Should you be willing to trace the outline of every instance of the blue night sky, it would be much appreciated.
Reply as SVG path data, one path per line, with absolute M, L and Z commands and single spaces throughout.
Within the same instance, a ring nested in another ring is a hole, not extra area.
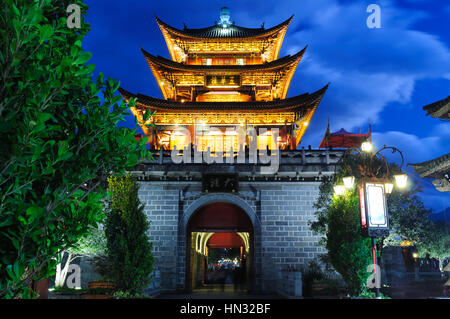
M 232 21 L 241 27 L 259 28 L 264 21 L 266 29 L 278 24 L 294 14 L 294 18 L 288 30 L 281 50 L 280 57 L 297 52 L 308 44 L 308 48 L 295 73 L 287 97 L 317 90 L 332 82 L 306 132 L 301 145 L 317 148 L 323 136 L 329 117 L 331 132 L 344 128 L 348 131 L 368 131 L 368 122 L 372 123 L 373 141 L 376 147 L 394 146 L 402 150 L 406 163 L 419 163 L 445 154 L 450 151 L 450 123 L 427 116 L 421 107 L 450 96 L 450 0 L 372 0 L 368 1 L 334 0 L 274 0 L 254 1 L 246 0 L 220 1 L 216 0 L 162 1 L 134 0 L 86 0 L 89 7 L 87 19 L 91 26 L 91 31 L 85 39 L 84 48 L 93 53 L 92 63 L 96 64 L 96 71 L 121 81 L 121 86 L 131 92 L 162 98 L 162 94 L 141 52 L 140 47 L 153 54 L 170 58 L 164 39 L 153 16 L 157 15 L 163 21 L 182 30 L 184 22 L 190 28 L 200 28 L 212 25 L 218 20 L 220 7 L 226 6 L 230 8 Z M 409 176 L 417 180 L 424 190 L 421 196 L 426 206 L 438 212 L 449 206 L 449 194 L 437 192 L 429 179 L 419 179 L 410 168 L 406 168 Z M 368 14 L 365 9 L 371 2 L 381 7 L 381 29 L 369 29 L 366 25 Z M 135 128 L 135 122 L 130 115 L 125 125 Z M 389 157 L 397 162 L 399 157 Z

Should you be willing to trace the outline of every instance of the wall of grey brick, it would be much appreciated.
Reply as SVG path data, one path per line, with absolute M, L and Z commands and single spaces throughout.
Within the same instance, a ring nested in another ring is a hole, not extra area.
M 168 189 L 167 185 L 159 183 L 140 182 L 139 197 L 145 206 L 144 211 L 150 222 L 150 227 L 148 233 L 149 238 L 153 245 L 153 252 L 155 260 L 154 265 L 155 270 L 159 270 L 161 275 L 160 279 L 161 289 L 165 291 L 174 290 L 176 285 L 176 261 L 178 225 L 178 209 L 179 195 L 177 189 Z
M 262 186 L 257 188 L 261 188 L 261 220 L 262 228 L 261 233 L 263 288 L 264 291 L 274 291 L 276 287 L 277 273 L 289 267 L 299 268 L 307 265 L 310 260 L 317 259 L 319 255 L 327 251 L 318 244 L 321 237 L 317 234 L 312 232 L 308 224 L 310 221 L 315 220 L 314 210 L 313 206 L 319 194 L 319 182 L 290 182 L 288 183 L 270 183 L 270 189 L 266 189 Z
M 319 182 L 240 182 L 240 195 L 256 214 L 254 242 L 254 258 L 256 283 L 255 291 L 274 292 L 279 271 L 288 267 L 301 267 L 325 252 L 323 248 L 318 246 L 319 236 L 310 230 L 308 222 L 314 219 L 314 210 L 313 206 L 319 193 Z M 153 244 L 153 251 L 155 259 L 155 269 L 161 272 L 161 291 L 172 291 L 183 289 L 185 281 L 186 238 L 181 219 L 190 205 L 196 200 L 201 190 L 201 182 L 167 182 L 163 181 L 153 182 L 140 182 L 140 199 L 145 205 L 145 212 L 151 223 L 148 235 Z M 183 188 L 189 190 L 183 194 L 185 199 L 180 201 L 180 192 Z M 258 190 L 260 194 L 260 201 L 256 200 Z

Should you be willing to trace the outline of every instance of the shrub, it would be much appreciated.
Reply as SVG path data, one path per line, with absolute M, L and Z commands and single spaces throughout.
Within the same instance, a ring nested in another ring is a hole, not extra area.
M 146 233 L 150 225 L 143 211 L 144 207 L 140 202 L 138 195 L 138 191 L 139 187 L 135 179 L 130 175 L 113 176 L 108 179 L 109 189 L 112 195 L 107 213 L 105 232 L 107 240 L 107 254 L 108 264 L 112 268 L 109 276 L 116 285 L 118 290 L 127 291 L 133 294 L 141 293 L 150 284 L 153 265 L 152 245 Z

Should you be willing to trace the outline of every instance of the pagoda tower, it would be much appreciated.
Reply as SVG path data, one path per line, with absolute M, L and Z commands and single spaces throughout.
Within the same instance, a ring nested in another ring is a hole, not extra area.
M 212 152 L 216 149 L 227 150 L 231 147 L 235 150 L 239 150 L 236 134 L 228 134 L 234 128 L 254 128 L 258 135 L 258 149 L 272 147 L 271 128 L 279 128 L 279 135 L 276 143 L 280 150 L 296 150 L 304 133 L 328 86 L 310 94 L 306 93 L 292 97 L 286 98 L 290 83 L 297 66 L 305 53 L 306 47 L 298 53 L 279 58 L 280 48 L 292 17 L 272 28 L 248 28 L 237 26 L 231 20 L 228 8 L 222 8 L 219 20 L 212 26 L 199 29 L 190 29 L 185 26 L 183 30 L 172 27 L 156 17 L 156 21 L 165 39 L 171 59 L 153 55 L 141 48 L 141 50 L 161 90 L 164 99 L 156 98 L 141 94 L 133 94 L 122 88 L 118 89 L 127 103 L 134 97 L 138 103 L 131 109 L 143 131 L 149 138 L 151 149 L 182 149 L 191 144 L 201 150 L 210 147 Z M 184 136 L 177 133 L 181 126 L 193 133 L 199 125 L 214 128 L 215 133 L 198 136 L 192 134 L 189 140 Z M 149 110 L 152 114 L 149 118 L 143 115 Z
M 315 219 L 314 208 L 323 178 L 334 174 L 344 151 L 340 149 L 313 149 L 299 144 L 328 86 L 323 87 L 316 92 L 287 97 L 288 89 L 295 71 L 306 50 L 279 58 L 280 49 L 292 17 L 274 27 L 247 28 L 234 25 L 227 8 L 222 8 L 218 21 L 212 26 L 199 29 L 177 29 L 156 18 L 170 52 L 170 59 L 141 50 L 161 90 L 163 98 L 130 93 L 121 87 L 120 92 L 127 102 L 149 141 L 154 159 L 144 160 L 129 172 L 140 182 L 140 199 L 145 206 L 144 211 L 151 222 L 149 236 L 154 248 L 155 271 L 159 271 L 160 292 L 190 292 L 215 284 L 209 265 L 216 265 L 214 249 L 228 248 L 238 260 L 245 283 L 242 288 L 249 293 L 279 293 L 297 298 L 301 292 L 301 277 L 288 269 L 306 267 L 311 260 L 317 260 L 325 251 L 319 244 L 322 236 L 309 231 L 308 222 Z

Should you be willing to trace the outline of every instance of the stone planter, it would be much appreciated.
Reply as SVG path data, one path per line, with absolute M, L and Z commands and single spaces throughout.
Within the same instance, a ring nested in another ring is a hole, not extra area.
M 107 282 L 96 281 L 92 282 L 89 282 L 88 285 L 88 289 L 111 289 L 111 290 L 115 289 L 115 285 L 111 282 Z
M 89 291 L 88 294 L 83 295 L 83 299 L 110 299 L 112 298 L 112 294 L 115 288 L 115 287 L 114 283 L 110 282 L 102 281 L 94 281 L 88 283 L 88 287 Z

